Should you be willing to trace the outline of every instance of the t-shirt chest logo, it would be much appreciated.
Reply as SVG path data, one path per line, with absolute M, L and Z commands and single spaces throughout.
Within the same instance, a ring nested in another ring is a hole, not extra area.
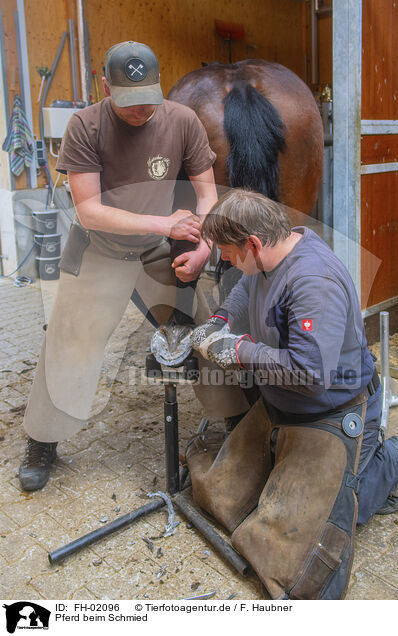
M 149 176 L 156 180 L 160 180 L 165 178 L 168 172 L 169 167 L 170 163 L 170 159 L 158 156 L 148 159 L 147 163 Z

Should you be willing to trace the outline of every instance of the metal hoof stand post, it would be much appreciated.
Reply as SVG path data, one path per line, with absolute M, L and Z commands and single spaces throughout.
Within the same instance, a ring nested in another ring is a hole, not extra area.
M 389 313 L 383 310 L 380 314 L 380 371 L 382 386 L 382 404 L 381 427 L 386 434 L 387 432 L 389 411 L 389 407 L 398 406 L 398 395 L 393 395 L 391 390 L 390 377 L 389 354 Z
M 247 576 L 251 569 L 247 561 L 242 557 L 221 537 L 210 523 L 195 507 L 190 497 L 183 492 L 188 481 L 188 471 L 182 471 L 180 476 L 179 457 L 178 420 L 177 385 L 194 384 L 198 377 L 197 359 L 189 356 L 184 362 L 182 370 L 178 370 L 170 367 L 164 369 L 151 353 L 146 359 L 146 374 L 151 383 L 164 385 L 165 390 L 164 411 L 165 441 L 166 473 L 166 485 L 168 493 L 174 505 L 184 516 L 225 559 L 242 575 Z M 165 501 L 159 498 L 89 533 L 50 553 L 48 557 L 51 564 L 56 564 L 72 554 L 129 525 L 148 514 L 158 510 L 166 505 Z M 198 430 L 199 434 L 204 431 L 207 425 L 207 419 L 202 419 Z

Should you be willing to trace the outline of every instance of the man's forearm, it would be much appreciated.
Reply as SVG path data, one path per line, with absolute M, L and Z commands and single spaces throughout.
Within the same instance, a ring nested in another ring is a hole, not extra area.
M 214 181 L 213 169 L 211 168 L 204 173 L 190 178 L 191 183 L 195 191 L 197 204 L 196 205 L 196 213 L 200 220 L 202 222 L 218 199 L 216 187 Z M 209 256 L 212 246 L 211 242 L 207 243 L 201 239 L 198 249 L 205 251 L 207 246 Z
M 206 255 L 206 259 L 210 256 L 212 245 L 212 244 L 209 245 L 208 243 L 201 238 L 197 248 L 196 247 L 196 251 L 200 251 L 205 257 Z
M 239 343 L 237 350 L 237 356 L 242 367 L 256 374 L 266 384 L 266 378 L 271 378 L 279 385 L 289 390 L 301 393 L 305 395 L 316 395 L 325 390 L 323 366 L 320 355 L 313 354 L 312 358 L 306 359 L 289 350 L 271 347 L 261 342 L 252 342 L 246 340 Z
M 202 197 L 198 199 L 196 211 L 197 216 L 199 216 L 201 222 L 202 222 L 217 199 L 216 193 L 206 197 Z M 210 257 L 212 246 L 213 245 L 211 241 L 208 242 L 201 238 L 198 246 L 196 250 L 202 253 L 205 260 L 204 261 L 203 267 L 207 262 Z
M 103 205 L 100 203 L 91 203 L 88 205 L 80 204 L 76 209 L 81 224 L 88 230 L 94 230 L 123 235 L 143 235 L 150 233 L 166 236 L 170 230 L 167 223 L 167 217 L 162 217 L 154 215 L 143 215 L 134 213 L 121 209 Z
M 223 309 L 228 312 L 228 317 L 231 324 L 231 330 L 236 333 L 236 332 L 240 333 L 242 329 L 249 330 L 250 319 L 249 318 L 249 288 L 250 282 L 249 277 L 243 276 L 238 281 L 222 304 Z
M 197 204 L 196 211 L 197 216 L 199 216 L 201 223 L 217 200 L 217 196 L 216 192 L 213 192 L 207 196 L 198 198 Z M 202 251 L 206 256 L 206 263 L 210 255 L 213 244 L 211 241 L 204 241 L 201 237 L 199 245 L 197 249 Z
M 199 219 L 203 222 L 204 219 L 217 200 L 217 196 L 212 194 L 208 196 L 198 199 L 196 209 L 196 214 L 201 218 Z

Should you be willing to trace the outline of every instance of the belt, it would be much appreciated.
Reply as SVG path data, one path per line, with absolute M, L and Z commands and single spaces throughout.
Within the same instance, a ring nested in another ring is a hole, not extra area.
M 339 413 L 353 408 L 361 403 L 366 401 L 371 396 L 375 394 L 380 384 L 380 380 L 376 369 L 375 367 L 371 380 L 362 392 L 347 402 L 331 410 L 324 412 L 313 414 L 299 414 L 285 413 L 273 407 L 276 411 L 280 413 L 281 417 L 288 420 L 290 422 L 295 422 L 299 423 L 306 422 L 310 423 L 322 418 L 330 417 Z
M 375 394 L 380 384 L 380 380 L 376 368 L 374 370 L 371 380 L 362 392 L 344 404 L 341 405 L 329 413 L 343 411 L 355 406 L 359 404 L 362 397 L 362 401 L 367 401 L 368 398 Z

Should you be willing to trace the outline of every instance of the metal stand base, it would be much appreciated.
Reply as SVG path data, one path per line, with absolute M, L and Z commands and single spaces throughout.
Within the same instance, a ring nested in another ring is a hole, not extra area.
M 195 507 L 192 501 L 184 490 L 188 481 L 188 471 L 182 471 L 180 476 L 179 456 L 177 384 L 193 384 L 198 377 L 197 362 L 195 358 L 189 358 L 185 361 L 183 372 L 169 369 L 164 372 L 152 354 L 147 356 L 146 363 L 146 375 L 154 383 L 164 385 L 165 389 L 164 414 L 166 477 L 167 490 L 173 503 L 184 516 L 204 537 L 214 548 L 223 557 L 243 576 L 247 576 L 251 570 L 250 564 L 223 539 L 209 522 Z M 126 527 L 143 517 L 164 507 L 166 502 L 162 499 L 157 499 L 87 534 L 48 554 L 49 562 L 54 565 L 69 556 L 111 534 L 116 531 Z M 199 434 L 204 431 L 207 425 L 207 419 L 202 419 L 198 429 Z

